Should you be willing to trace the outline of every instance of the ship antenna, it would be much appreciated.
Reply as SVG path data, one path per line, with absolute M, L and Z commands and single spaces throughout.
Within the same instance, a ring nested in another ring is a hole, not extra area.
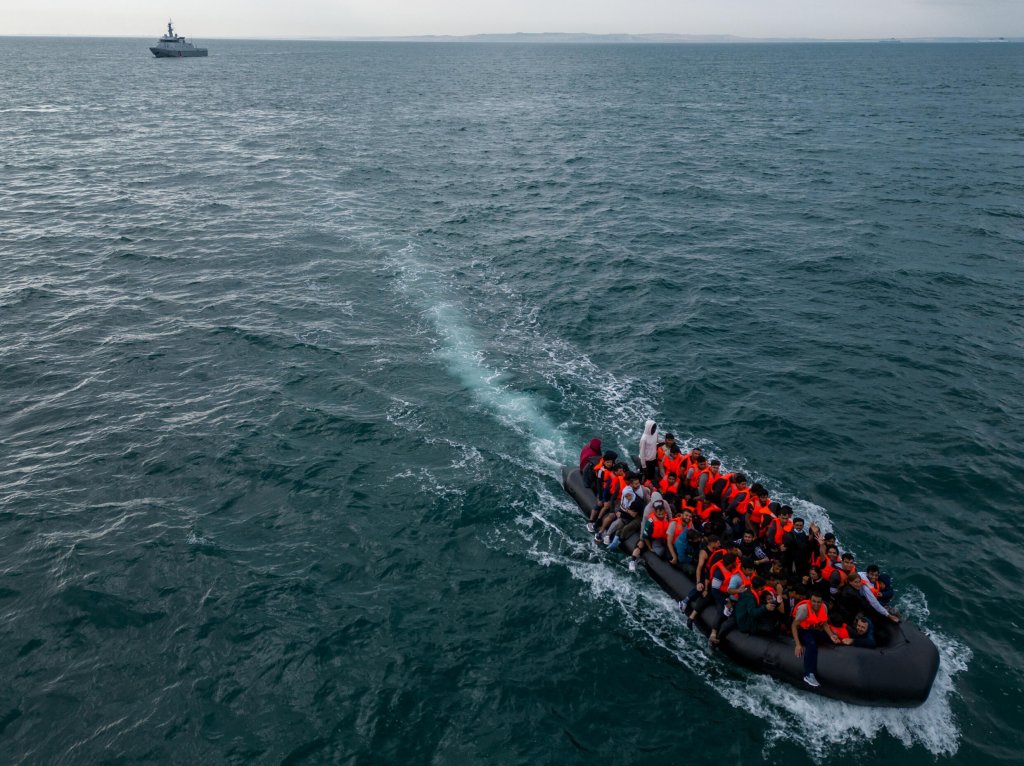
M 173 21 L 169 20 L 168 25 L 168 35 L 169 37 L 173 36 L 172 22 Z

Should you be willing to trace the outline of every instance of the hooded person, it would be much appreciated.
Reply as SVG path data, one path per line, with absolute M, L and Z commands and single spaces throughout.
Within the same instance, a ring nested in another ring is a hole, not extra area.
M 602 441 L 598 438 L 593 438 L 582 450 L 580 454 L 579 465 L 580 472 L 584 470 L 589 460 L 593 457 L 601 458 L 602 450 Z
M 658 463 L 657 456 L 658 442 L 656 432 L 656 424 L 654 420 L 648 419 L 645 424 L 644 432 L 639 443 L 639 457 L 642 470 L 646 479 L 656 483 L 658 479 Z

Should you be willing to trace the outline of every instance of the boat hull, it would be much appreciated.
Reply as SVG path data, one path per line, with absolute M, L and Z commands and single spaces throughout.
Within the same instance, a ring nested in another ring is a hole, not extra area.
M 928 697 L 940 664 L 938 650 L 929 638 L 915 626 L 905 621 L 893 626 L 884 646 L 874 649 L 851 647 L 823 647 L 819 653 L 817 677 L 822 685 L 814 690 L 804 684 L 802 660 L 795 656 L 793 640 L 788 635 L 771 638 L 749 635 L 735 629 L 725 637 L 720 646 L 722 652 L 741 665 L 758 672 L 765 673 L 807 691 L 858 705 L 901 707 L 919 707 Z M 675 600 L 682 600 L 695 585 L 691 574 L 646 551 L 642 554 L 647 574 Z M 562 467 L 563 486 L 576 502 L 585 516 L 596 504 L 596 497 L 584 484 L 579 469 Z M 709 634 L 716 617 L 715 606 L 708 606 L 694 623 L 705 634 Z M 638 534 L 623 542 L 622 550 L 631 550 L 640 538 Z
M 163 49 L 156 47 L 150 47 L 151 52 L 158 58 L 174 58 L 197 57 L 204 57 L 208 56 L 208 50 L 200 48 L 188 50 L 173 50 Z

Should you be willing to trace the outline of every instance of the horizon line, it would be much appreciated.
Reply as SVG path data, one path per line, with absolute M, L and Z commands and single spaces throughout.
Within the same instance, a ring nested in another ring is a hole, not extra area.
M 496 43 L 513 41 L 492 38 L 523 38 L 521 42 L 545 42 L 541 38 L 560 37 L 559 42 L 599 42 L 616 38 L 615 42 L 645 44 L 784 43 L 804 42 L 833 43 L 882 43 L 1000 42 L 1015 43 L 1024 42 L 1024 35 L 999 35 L 884 37 L 833 38 L 796 36 L 788 37 L 748 37 L 724 33 L 628 33 L 624 32 L 602 33 L 568 32 L 489 32 L 459 35 L 445 34 L 336 36 L 198 36 L 204 40 L 320 42 L 492 42 Z M 98 39 L 150 39 L 151 35 L 118 35 L 35 33 L 4 33 L 0 37 Z

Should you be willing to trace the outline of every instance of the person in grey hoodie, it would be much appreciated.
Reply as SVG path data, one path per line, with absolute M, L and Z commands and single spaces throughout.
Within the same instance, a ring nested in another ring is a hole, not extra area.
M 639 456 L 642 469 L 645 477 L 652 482 L 658 482 L 658 467 L 657 454 L 658 442 L 656 432 L 656 424 L 654 420 L 648 419 L 645 424 L 644 432 L 639 443 Z

